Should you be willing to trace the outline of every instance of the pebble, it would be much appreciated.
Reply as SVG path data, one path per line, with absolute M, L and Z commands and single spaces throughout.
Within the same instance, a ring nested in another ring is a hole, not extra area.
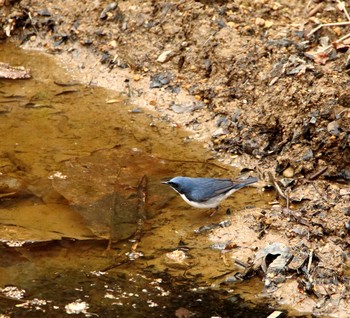
M 287 187 L 293 184 L 294 183 L 294 179 L 288 178 L 284 178 L 280 180 L 281 184 L 285 187 Z
M 281 311 L 275 311 L 266 318 L 276 318 L 280 316 L 280 315 L 284 313 Z
M 189 113 L 193 111 L 194 110 L 194 106 L 192 105 L 186 105 L 174 104 L 169 108 L 172 110 L 176 113 L 180 114 L 185 113 Z
M 140 74 L 136 74 L 133 76 L 133 80 L 135 81 L 139 81 L 141 78 Z
M 302 156 L 302 160 L 304 161 L 308 161 L 312 159 L 313 159 L 314 155 L 312 150 L 310 149 L 308 149 Z
M 311 123 L 309 124 L 315 124 L 317 122 L 317 118 L 313 116 L 313 118 L 312 116 L 309 122 Z
M 344 224 L 346 229 L 349 231 L 350 231 L 350 221 L 346 221 L 348 222 L 344 222 L 346 223 Z
M 334 121 L 330 122 L 327 126 L 327 131 L 331 134 L 336 136 L 337 135 L 340 133 L 339 127 L 340 127 L 338 122 L 337 121 Z
M 212 135 L 213 138 L 216 138 L 223 135 L 225 135 L 229 132 L 227 130 L 221 127 L 217 129 Z
M 265 26 L 265 20 L 259 17 L 255 19 L 255 24 L 259 26 Z
M 105 8 L 101 13 L 100 15 L 100 19 L 106 19 L 108 15 L 108 12 L 117 8 L 117 6 L 118 6 L 116 2 L 111 2 L 113 3 L 108 4 Z
M 117 46 L 117 41 L 116 40 L 112 40 L 110 43 L 110 46 L 114 48 L 118 47 Z
M 42 9 L 40 9 L 37 11 L 38 15 L 47 17 L 51 16 L 51 15 L 50 11 L 46 8 Z
M 161 88 L 161 87 L 170 83 L 172 76 L 173 75 L 169 72 L 165 72 L 167 73 L 163 73 L 152 75 L 151 78 L 150 88 Z
M 158 56 L 157 61 L 157 62 L 162 63 L 164 63 L 168 61 L 170 56 L 171 56 L 172 51 L 170 49 L 169 51 L 165 51 Z
M 289 167 L 285 169 L 282 174 L 285 178 L 291 178 L 293 177 L 295 172 L 293 167 Z

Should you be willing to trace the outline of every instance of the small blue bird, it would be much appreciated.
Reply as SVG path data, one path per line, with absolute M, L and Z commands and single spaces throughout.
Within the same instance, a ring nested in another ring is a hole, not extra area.
M 197 208 L 218 208 L 220 202 L 230 196 L 234 192 L 248 185 L 258 181 L 257 177 L 249 177 L 243 180 L 239 179 L 233 180 L 229 179 L 211 178 L 194 178 L 177 176 L 164 183 L 170 185 L 182 198 L 186 202 L 190 205 Z

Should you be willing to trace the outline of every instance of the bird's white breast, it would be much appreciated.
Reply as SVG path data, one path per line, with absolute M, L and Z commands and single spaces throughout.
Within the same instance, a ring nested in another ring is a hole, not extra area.
M 237 191 L 237 189 L 233 189 L 231 190 L 225 194 L 215 197 L 203 202 L 196 202 L 188 200 L 186 196 L 183 194 L 181 194 L 179 193 L 183 200 L 190 205 L 196 208 L 201 208 L 205 209 L 216 208 L 220 203 L 223 200 L 230 196 L 233 192 Z

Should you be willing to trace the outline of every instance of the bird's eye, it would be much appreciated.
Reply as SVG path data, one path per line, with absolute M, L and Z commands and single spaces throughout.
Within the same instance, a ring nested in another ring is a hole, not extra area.
M 168 182 L 169 185 L 175 189 L 176 189 L 180 186 L 176 183 L 172 182 Z

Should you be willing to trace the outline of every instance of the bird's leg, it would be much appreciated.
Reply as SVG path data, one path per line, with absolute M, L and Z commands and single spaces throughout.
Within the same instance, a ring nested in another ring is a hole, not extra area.
M 211 211 L 210 217 L 211 217 L 218 211 L 219 207 L 218 205 L 217 208 L 216 206 L 212 212 Z

